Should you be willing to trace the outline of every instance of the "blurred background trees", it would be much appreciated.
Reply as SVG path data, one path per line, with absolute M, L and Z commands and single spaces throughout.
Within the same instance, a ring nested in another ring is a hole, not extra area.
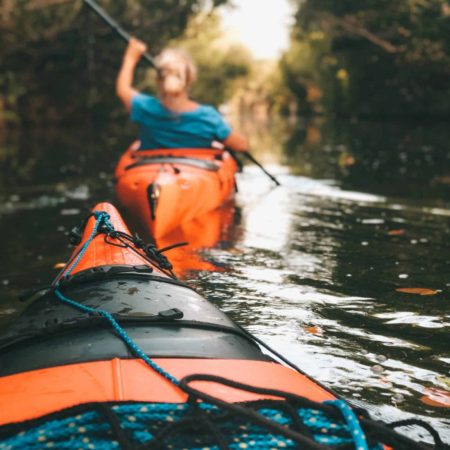
M 219 16 L 212 11 L 200 13 L 191 20 L 182 35 L 168 44 L 184 48 L 193 58 L 198 68 L 198 79 L 192 88 L 192 97 L 201 102 L 218 106 L 229 100 L 240 86 L 251 77 L 253 64 L 252 56 L 249 50 L 243 46 L 228 39 L 222 28 Z
M 289 48 L 277 62 L 253 61 L 250 53 L 241 45 L 230 41 L 222 30 L 216 7 L 233 2 L 225 0 L 97 0 L 101 5 L 132 34 L 147 42 L 151 53 L 155 54 L 167 45 L 179 45 L 191 52 L 199 67 L 199 79 L 193 89 L 192 96 L 202 102 L 218 105 L 227 102 L 235 109 L 266 117 L 276 112 L 288 114 L 331 114 L 339 116 L 392 117 L 448 117 L 450 113 L 450 0 L 291 0 L 295 13 Z M 114 83 L 124 48 L 122 40 L 79 0 L 0 0 L 0 124 L 27 124 L 76 123 L 87 119 L 91 122 L 111 120 L 125 115 L 114 94 Z M 153 73 L 142 63 L 139 67 L 136 79 L 142 89 L 154 90 Z
M 292 0 L 296 5 L 295 24 L 292 31 L 290 48 L 281 59 L 280 65 L 283 81 L 297 101 L 299 110 L 306 113 L 331 113 L 353 116 L 448 116 L 450 111 L 450 4 L 446 0 Z

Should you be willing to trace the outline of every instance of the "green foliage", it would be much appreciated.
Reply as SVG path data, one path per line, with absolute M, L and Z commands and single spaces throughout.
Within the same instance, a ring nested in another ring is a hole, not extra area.
M 192 21 L 186 30 L 185 34 L 172 44 L 184 48 L 193 58 L 198 68 L 198 79 L 193 86 L 191 94 L 193 98 L 201 102 L 218 106 L 231 96 L 237 85 L 250 74 L 252 65 L 251 56 L 246 47 L 227 41 L 222 30 L 219 17 L 213 14 L 199 16 Z
M 114 94 L 114 83 L 121 60 L 125 45 L 115 32 L 83 4 L 82 0 L 4 0 L 0 5 L 0 119 L 6 112 L 11 113 L 23 123 L 75 122 L 84 120 L 88 112 L 91 117 L 104 120 L 124 113 Z M 99 4 L 127 30 L 147 42 L 151 53 L 156 53 L 171 39 L 182 34 L 193 17 L 208 4 L 214 7 L 229 0 L 152 0 L 98 0 Z
M 323 111 L 351 115 L 448 115 L 450 111 L 450 87 L 448 83 L 450 72 L 450 4 L 445 0 L 340 0 L 297 0 L 298 7 L 290 48 L 282 59 L 281 68 L 285 82 L 297 98 L 303 110 Z M 313 85 L 323 91 L 319 101 L 308 101 L 307 91 Z

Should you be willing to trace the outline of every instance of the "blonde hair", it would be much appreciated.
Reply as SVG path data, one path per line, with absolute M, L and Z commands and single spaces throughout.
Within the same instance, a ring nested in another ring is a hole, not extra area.
M 158 70 L 158 79 L 160 87 L 163 93 L 175 95 L 187 90 L 195 80 L 197 75 L 197 69 L 191 57 L 183 50 L 175 48 L 170 48 L 162 51 L 155 59 L 156 66 Z

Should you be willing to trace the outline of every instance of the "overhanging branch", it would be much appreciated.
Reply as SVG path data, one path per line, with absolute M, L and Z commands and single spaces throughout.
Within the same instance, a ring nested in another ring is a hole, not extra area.
M 356 17 L 347 15 L 342 18 L 340 18 L 330 14 L 321 15 L 322 20 L 326 22 L 327 28 L 331 27 L 337 29 L 341 29 L 348 33 L 361 37 L 365 39 L 389 53 L 399 53 L 405 51 L 406 47 L 403 45 L 395 45 L 390 42 L 389 41 L 378 36 L 360 24 Z

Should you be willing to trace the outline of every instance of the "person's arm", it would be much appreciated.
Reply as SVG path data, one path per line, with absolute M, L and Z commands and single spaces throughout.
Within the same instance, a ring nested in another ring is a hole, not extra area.
M 147 51 L 147 46 L 141 41 L 132 37 L 124 54 L 123 60 L 116 82 L 116 93 L 124 105 L 127 111 L 130 112 L 132 99 L 137 92 L 133 87 L 133 80 L 135 68 L 141 57 Z
M 236 151 L 241 151 L 243 152 L 248 150 L 249 146 L 248 141 L 244 136 L 239 133 L 235 131 L 231 131 L 229 135 L 223 142 L 224 145 Z
M 232 150 L 239 151 L 243 152 L 248 150 L 249 145 L 247 139 L 243 135 L 238 132 L 233 130 L 216 109 L 210 106 L 209 112 L 211 116 L 212 123 L 214 123 L 215 129 L 215 140 L 220 142 L 224 146 L 229 148 Z

